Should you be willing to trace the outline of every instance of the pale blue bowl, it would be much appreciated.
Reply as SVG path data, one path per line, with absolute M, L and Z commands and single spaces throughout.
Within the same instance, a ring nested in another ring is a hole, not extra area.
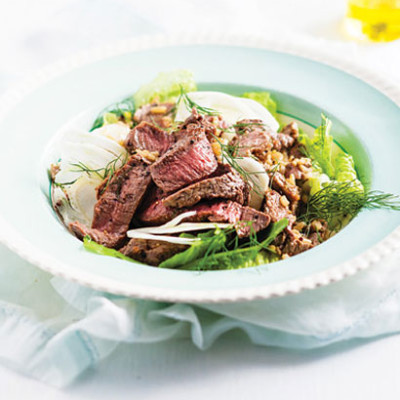
M 59 75 L 42 83 L 29 93 L 17 94 L 16 102 L 11 96 L 6 97 L 9 107 L 0 122 L 1 141 L 0 154 L 2 165 L 2 193 L 0 203 L 2 221 L 0 239 L 25 258 L 51 272 L 93 287 L 119 294 L 173 301 L 193 301 L 202 302 L 246 300 L 285 294 L 337 280 L 367 266 L 382 253 L 394 247 L 398 236 L 390 235 L 400 224 L 400 213 L 384 211 L 364 211 L 333 238 L 312 250 L 287 260 L 268 265 L 243 270 L 199 272 L 164 270 L 92 254 L 83 250 L 81 242 L 70 234 L 59 222 L 48 201 L 48 182 L 42 157 L 47 144 L 60 126 L 83 110 L 90 108 L 97 111 L 115 100 L 120 99 L 134 92 L 142 83 L 150 81 L 159 72 L 185 67 L 193 71 L 201 89 L 220 89 L 233 94 L 256 88 L 272 91 L 278 101 L 279 110 L 282 114 L 302 121 L 311 126 L 319 125 L 321 111 L 325 112 L 334 122 L 333 134 L 336 142 L 354 156 L 360 178 L 373 188 L 392 193 L 400 193 L 400 181 L 397 176 L 400 141 L 400 113 L 396 90 L 389 97 L 357 77 L 328 65 L 295 55 L 277 51 L 234 45 L 203 44 L 167 46 L 134 51 L 141 42 L 134 41 L 110 55 L 96 60 L 92 52 L 88 60 L 71 69 L 71 64 L 57 68 Z M 373 75 L 359 71 L 358 76 L 366 77 L 382 89 L 386 87 Z M 388 236 L 388 240 L 371 250 L 373 246 Z M 157 38 L 157 45 L 170 43 Z

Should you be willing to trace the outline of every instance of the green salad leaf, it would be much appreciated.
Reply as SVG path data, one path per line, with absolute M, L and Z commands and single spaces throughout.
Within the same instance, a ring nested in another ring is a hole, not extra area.
M 132 96 L 131 96 L 119 102 L 118 102 L 107 107 L 100 113 L 94 122 L 90 130 L 92 131 L 105 125 L 115 123 L 122 119 L 124 122 L 129 123 L 132 121 L 135 110 L 135 103 Z
M 273 100 L 270 93 L 265 91 L 261 92 L 249 92 L 243 93 L 241 97 L 251 99 L 256 101 L 262 105 L 276 118 L 277 116 L 277 105 L 276 101 Z
M 259 265 L 263 263 L 268 263 L 279 260 L 279 257 L 274 253 L 268 251 L 262 250 L 258 247 L 254 246 L 249 248 L 242 248 L 226 252 L 221 252 L 210 257 L 204 262 L 203 260 L 199 259 L 185 265 L 183 269 L 188 270 L 220 270 L 239 269 L 251 267 Z
M 363 191 L 363 185 L 358 179 L 352 156 L 341 150 L 334 159 L 332 155 L 333 149 L 333 138 L 330 134 L 332 123 L 326 116 L 321 114 L 322 124 L 316 129 L 313 137 L 309 138 L 304 132 L 300 132 L 300 142 L 304 145 L 306 155 L 312 159 L 313 163 L 313 174 L 307 183 L 310 188 L 310 195 L 313 196 L 325 187 L 335 181 L 340 182 L 352 182 L 352 186 L 357 187 Z
M 318 164 L 324 174 L 325 173 L 330 179 L 334 178 L 335 172 L 334 166 L 332 160 L 333 138 L 330 134 L 332 123 L 324 114 L 321 114 L 321 125 L 315 130 L 313 138 L 310 138 L 306 135 L 302 135 L 302 139 L 306 149 L 307 153 L 312 160 Z
M 269 250 L 267 248 L 280 233 L 288 226 L 288 219 L 283 219 L 271 225 L 263 241 L 249 247 L 242 247 L 236 246 L 231 250 L 227 250 L 227 240 L 229 236 L 234 230 L 232 227 L 225 230 L 219 230 L 211 231 L 198 235 L 202 240 L 193 244 L 186 250 L 173 256 L 160 264 L 160 267 L 167 268 L 176 268 L 188 270 L 212 270 L 245 268 L 276 261 L 280 258 L 277 255 Z
M 187 92 L 197 91 L 197 86 L 191 71 L 185 70 L 176 70 L 169 72 L 162 72 L 151 82 L 140 87 L 137 92 L 133 96 L 137 107 L 141 107 L 142 105 L 150 103 L 154 101 L 163 102 L 171 101 L 175 102 L 180 95 L 182 91 Z
M 211 230 L 205 233 L 200 233 L 197 237 L 203 240 L 193 243 L 190 247 L 182 252 L 178 253 L 166 260 L 162 262 L 159 266 L 161 268 L 176 268 L 183 265 L 187 264 L 197 259 L 204 257 L 207 253 L 211 252 L 217 252 L 223 249 L 227 239 L 227 235 L 225 231 L 219 229 Z
M 361 190 L 364 190 L 363 186 L 358 179 L 356 169 L 355 171 L 354 161 L 352 156 L 344 152 L 340 152 L 335 159 L 335 180 L 339 182 L 353 182 L 353 187 L 357 187 Z
M 126 256 L 117 250 L 108 248 L 100 244 L 99 244 L 91 239 L 90 236 L 85 236 L 83 241 L 83 245 L 84 249 L 90 252 L 100 255 L 108 256 L 132 262 L 138 262 Z
M 260 247 L 265 248 L 271 244 L 276 238 L 288 225 L 288 220 L 285 218 L 282 219 L 270 225 L 270 229 L 268 231 L 267 235 L 263 240 L 260 245 Z
M 331 180 L 326 174 L 322 173 L 319 171 L 314 171 L 311 177 L 308 179 L 307 184 L 309 185 L 310 189 L 310 194 L 311 196 L 323 189 L 323 187 L 331 182 Z
M 283 230 L 288 226 L 288 219 L 283 219 L 273 224 L 272 223 L 267 235 L 262 242 L 257 245 L 245 248 L 239 248 L 229 251 L 224 251 L 210 256 L 205 259 L 196 260 L 189 263 L 184 266 L 184 269 L 193 270 L 211 270 L 234 269 L 241 269 L 269 263 L 279 260 L 279 256 L 266 248 L 268 247 Z

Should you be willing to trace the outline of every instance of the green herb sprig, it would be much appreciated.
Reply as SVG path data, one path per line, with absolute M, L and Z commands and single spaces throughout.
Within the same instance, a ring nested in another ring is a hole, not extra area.
M 328 184 L 319 191 L 310 197 L 307 203 L 306 212 L 298 218 L 308 223 L 315 219 L 325 219 L 330 226 L 338 217 L 347 216 L 354 217 L 363 209 L 386 209 L 400 211 L 400 196 L 375 190 L 369 191 L 362 190 L 353 180 L 349 182 L 333 182 Z
M 274 253 L 268 247 L 283 230 L 288 226 L 288 219 L 283 219 L 271 225 L 267 235 L 264 240 L 260 242 L 257 238 L 254 229 L 247 240 L 241 245 L 237 237 L 222 249 L 220 248 L 216 251 L 212 251 L 200 258 L 196 259 L 181 266 L 182 269 L 195 270 L 199 271 L 204 270 L 233 269 L 250 267 L 278 260 L 280 258 Z M 252 220 L 247 223 L 252 224 Z
M 251 185 L 255 192 L 261 196 L 265 195 L 264 194 L 256 181 L 254 180 L 253 175 L 264 173 L 262 171 L 258 172 L 249 172 L 244 169 L 240 165 L 237 160 L 243 159 L 243 157 L 237 155 L 240 148 L 239 144 L 226 144 L 221 141 L 220 138 L 213 134 L 211 134 L 216 141 L 219 145 L 221 149 L 221 153 L 222 161 L 224 161 L 240 174 L 242 178 L 246 183 Z
M 90 252 L 100 255 L 108 256 L 120 259 L 127 261 L 134 262 L 138 263 L 138 261 L 134 260 L 131 258 L 114 249 L 108 248 L 94 241 L 90 236 L 86 235 L 83 239 L 83 245 L 84 249 Z
M 126 155 L 121 154 L 116 158 L 108 163 L 104 168 L 92 169 L 86 166 L 83 162 L 74 163 L 70 164 L 78 169 L 71 171 L 73 172 L 85 172 L 89 177 L 92 173 L 104 180 L 106 179 L 105 183 L 102 187 L 100 194 L 104 193 L 105 190 L 118 169 L 122 167 L 126 162 L 128 158 Z M 117 169 L 117 164 L 121 159 L 123 164 Z M 124 157 L 123 161 L 122 157 Z
M 81 172 L 86 173 L 89 177 L 93 174 L 97 176 L 102 180 L 107 179 L 106 183 L 104 185 L 100 194 L 102 194 L 107 187 L 113 177 L 118 169 L 122 167 L 127 161 L 128 157 L 121 154 L 116 158 L 107 163 L 105 167 L 96 169 L 92 169 L 82 162 L 73 163 L 69 164 L 76 169 L 71 169 L 71 172 Z M 61 183 L 53 181 L 53 185 L 54 185 L 63 189 L 67 186 L 74 184 L 79 178 L 77 178 L 74 180 L 69 182 L 65 182 Z M 122 160 L 122 164 L 117 168 L 117 163 Z
M 216 116 L 220 114 L 217 110 L 210 108 L 201 106 L 192 100 L 184 90 L 181 86 L 181 92 L 179 98 L 178 97 L 177 104 L 179 104 L 181 100 L 182 101 L 183 101 L 188 111 L 191 112 L 193 108 L 195 108 L 199 114 L 212 116 Z

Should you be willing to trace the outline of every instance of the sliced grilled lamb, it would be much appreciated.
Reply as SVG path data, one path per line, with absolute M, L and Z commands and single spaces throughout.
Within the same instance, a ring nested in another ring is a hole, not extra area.
M 173 144 L 175 141 L 173 136 L 162 130 L 153 124 L 143 121 L 138 125 L 131 130 L 126 139 L 124 144 L 128 151 L 132 153 L 137 149 L 144 150 L 151 152 L 156 152 L 160 155 L 164 154 Z
M 274 149 L 279 151 L 291 148 L 295 142 L 295 138 L 285 133 L 277 133 L 267 126 L 260 120 L 254 119 L 244 119 L 237 122 L 237 136 L 234 143 L 238 146 L 238 156 L 250 156 L 253 154 L 257 155 Z
M 204 127 L 200 127 L 189 132 L 179 140 L 175 144 L 172 148 L 165 153 L 155 163 L 151 165 L 150 170 L 153 181 L 165 192 L 171 192 L 202 179 L 213 173 L 216 169 L 218 164 L 209 142 L 205 134 Z
M 168 128 L 172 124 L 173 118 L 172 118 L 175 107 L 175 103 L 151 103 L 153 104 L 148 104 L 141 107 L 135 112 L 134 119 L 135 122 L 139 123 L 143 121 L 151 123 L 162 128 Z
M 148 166 L 137 156 L 132 156 L 123 167 L 118 170 L 112 178 L 97 202 L 94 208 L 94 215 L 91 229 L 85 228 L 78 223 L 71 224 L 70 227 L 77 236 L 81 237 L 80 232 L 84 231 L 98 243 L 98 240 L 108 247 L 115 247 L 114 242 L 120 243 L 124 238 L 130 223 L 151 182 L 150 174 L 148 170 Z M 100 238 L 100 233 L 104 234 L 106 238 Z
M 186 187 L 166 197 L 163 201 L 166 206 L 181 208 L 184 207 L 189 207 L 203 200 L 209 200 L 218 198 L 231 200 L 241 204 L 247 203 L 249 191 L 246 184 L 238 173 L 229 166 L 225 165 L 220 165 L 216 173 L 209 177 Z

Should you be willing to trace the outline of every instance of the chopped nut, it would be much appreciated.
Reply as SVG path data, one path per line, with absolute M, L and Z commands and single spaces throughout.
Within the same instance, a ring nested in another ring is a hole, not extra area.
M 280 197 L 280 203 L 283 207 L 287 207 L 291 204 L 290 203 L 286 196 L 284 195 Z
M 287 182 L 288 182 L 292 185 L 296 185 L 296 180 L 294 174 L 290 174 L 289 178 L 287 178 Z
M 300 231 L 296 230 L 298 229 L 293 228 L 291 231 L 292 235 L 297 238 L 299 238 L 300 242 L 301 241 L 303 240 L 303 236 L 301 235 Z
M 166 114 L 167 110 L 167 107 L 165 106 L 155 106 L 151 108 L 150 113 L 153 114 Z
M 137 149 L 136 152 L 138 154 L 143 158 L 148 161 L 153 162 L 157 160 L 159 156 L 159 154 L 157 151 L 153 152 L 151 152 L 147 150 L 143 150 Z
M 298 163 L 299 167 L 299 169 L 303 172 L 309 172 L 309 167 L 304 164 Z
M 172 124 L 172 118 L 168 116 L 164 116 L 166 117 L 162 117 L 162 124 L 161 124 L 163 128 L 167 128 L 171 126 Z
M 298 230 L 299 232 L 303 230 L 306 226 L 306 223 L 301 221 L 299 222 L 298 222 L 294 225 L 294 229 Z
M 211 144 L 212 149 L 214 153 L 218 160 L 220 160 L 222 152 L 220 143 L 216 142 L 218 141 L 213 141 Z
M 320 231 L 322 229 L 322 225 L 320 221 L 316 220 L 314 220 L 313 222 L 312 220 L 311 227 L 316 231 Z
M 280 152 L 273 150 L 271 153 L 271 157 L 274 162 L 278 162 L 283 160 L 283 154 Z

